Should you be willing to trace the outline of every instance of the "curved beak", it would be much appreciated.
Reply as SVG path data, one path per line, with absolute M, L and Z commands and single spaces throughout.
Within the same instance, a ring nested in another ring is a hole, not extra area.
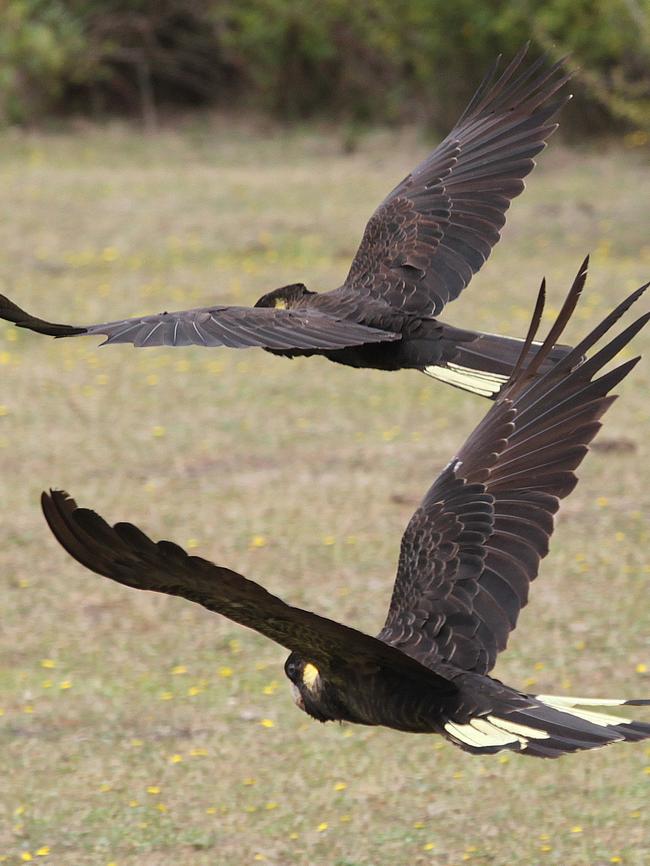
M 297 686 L 293 683 L 291 683 L 292 696 L 296 706 L 303 711 L 305 711 L 305 707 L 303 698 L 300 691 Z

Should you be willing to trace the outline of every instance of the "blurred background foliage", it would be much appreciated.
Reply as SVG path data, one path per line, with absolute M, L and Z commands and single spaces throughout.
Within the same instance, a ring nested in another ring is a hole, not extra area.
M 394 122 L 409 118 L 445 128 L 454 118 L 457 107 L 498 52 L 510 57 L 524 41 L 531 40 L 533 53 L 547 52 L 553 59 L 570 52 L 576 71 L 575 93 L 580 107 L 572 113 L 585 133 L 602 131 L 616 121 L 633 130 L 650 130 L 650 0 L 438 0 L 223 0 L 4 0 L 0 33 L 0 119 L 6 124 L 32 123 L 61 114 L 80 114 L 97 118 L 110 114 L 135 115 L 152 127 L 163 112 L 194 107 L 253 108 L 288 120 L 320 115 L 355 122 Z

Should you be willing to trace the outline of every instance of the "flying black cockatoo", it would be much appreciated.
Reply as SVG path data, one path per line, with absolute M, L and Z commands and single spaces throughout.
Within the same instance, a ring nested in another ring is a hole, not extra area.
M 220 305 L 151 315 L 86 326 L 59 325 L 31 315 L 4 296 L 0 296 L 0 317 L 28 329 L 57 337 L 104 334 L 108 343 L 131 343 L 137 346 L 225 346 L 237 348 L 256 346 L 286 357 L 317 355 L 354 367 L 388 370 L 417 369 L 465 390 L 493 398 L 511 373 L 522 344 L 516 339 L 455 327 L 436 318 L 448 302 L 456 298 L 482 266 L 499 238 L 511 200 L 520 194 L 536 157 L 557 125 L 552 119 L 570 96 L 562 91 L 568 77 L 560 62 L 549 67 L 543 58 L 526 65 L 524 46 L 499 77 L 495 63 L 456 124 L 442 143 L 392 190 L 371 217 L 344 283 L 332 291 L 316 293 L 299 283 L 279 288 L 262 296 L 253 307 Z M 567 353 L 569 347 L 558 346 L 546 353 L 543 371 Z

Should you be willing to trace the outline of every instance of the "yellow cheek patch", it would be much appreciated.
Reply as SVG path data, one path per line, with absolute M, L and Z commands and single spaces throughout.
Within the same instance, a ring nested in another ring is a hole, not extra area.
M 319 672 L 317 668 L 312 663 L 306 663 L 304 667 L 303 674 L 303 683 L 308 687 L 312 687 L 319 676 Z
M 286 309 L 287 307 L 287 301 L 283 298 L 276 298 L 275 301 L 275 308 L 280 309 Z

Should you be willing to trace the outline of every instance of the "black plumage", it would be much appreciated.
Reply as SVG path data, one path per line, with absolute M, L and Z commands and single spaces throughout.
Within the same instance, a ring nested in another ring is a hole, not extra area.
M 509 375 L 522 347 L 517 340 L 455 327 L 435 319 L 449 301 L 455 299 L 482 266 L 499 238 L 509 204 L 524 188 L 523 178 L 534 168 L 534 159 L 558 125 L 551 120 L 570 96 L 558 94 L 568 79 L 560 63 L 548 67 L 543 58 L 526 66 L 524 46 L 499 77 L 495 63 L 455 126 L 441 144 L 393 189 L 371 217 L 344 284 L 331 292 L 315 293 L 298 283 L 266 293 L 253 307 L 219 305 L 85 326 L 58 324 L 34 317 L 5 297 L 0 295 L 0 317 L 34 331 L 58 337 L 105 334 L 107 343 L 131 343 L 137 346 L 225 346 L 239 348 L 257 346 L 283 356 L 322 355 L 341 364 L 387 370 L 416 368 L 453 385 L 493 398 Z M 564 355 L 567 349 L 558 346 L 544 358 L 547 367 Z
M 490 753 L 509 748 L 530 756 L 549 757 L 619 741 L 650 738 L 650 726 L 584 707 L 650 703 L 646 700 L 583 699 L 522 693 L 488 676 L 500 651 L 504 649 L 548 546 L 560 500 L 571 492 L 577 482 L 575 473 L 614 398 L 609 392 L 635 367 L 638 357 L 602 374 L 603 365 L 620 353 L 650 318 L 646 313 L 586 359 L 581 361 L 647 287 L 635 291 L 548 373 L 539 372 L 549 351 L 570 318 L 585 281 L 585 262 L 552 329 L 534 358 L 529 349 L 543 310 L 543 285 L 530 329 L 513 375 L 489 411 L 431 487 L 405 530 L 391 603 L 385 625 L 376 638 L 284 602 L 259 585 L 230 570 L 191 555 L 167 540 L 155 543 L 129 522 L 111 526 L 93 511 L 79 507 L 61 490 L 42 495 L 43 510 L 52 532 L 68 552 L 84 566 L 127 586 L 181 596 L 260 632 L 291 651 L 285 667 L 299 706 L 319 721 L 336 720 L 391 727 L 402 731 L 439 733 L 469 752 Z

